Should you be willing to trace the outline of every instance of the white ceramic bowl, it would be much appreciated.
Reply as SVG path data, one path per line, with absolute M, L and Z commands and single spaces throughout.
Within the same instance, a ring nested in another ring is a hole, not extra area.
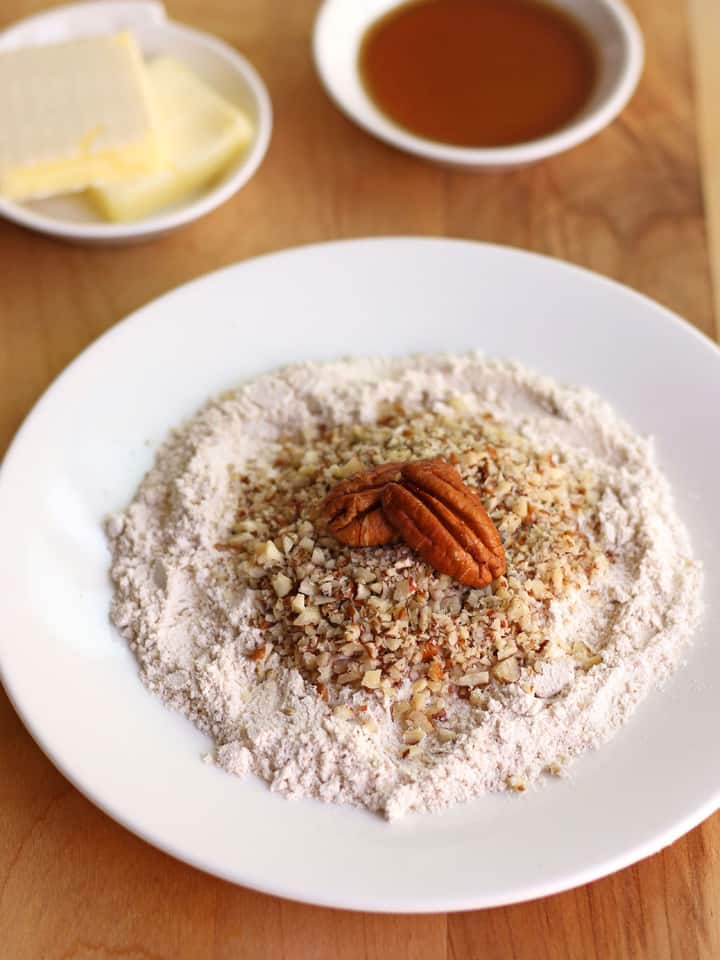
M 185 62 L 198 75 L 228 99 L 246 111 L 254 124 L 254 136 L 246 150 L 216 183 L 188 200 L 143 219 L 127 223 L 107 223 L 80 196 L 66 195 L 21 203 L 0 199 L 0 215 L 26 227 L 72 241 L 99 244 L 137 242 L 171 231 L 213 210 L 240 189 L 257 170 L 267 150 L 272 130 L 272 107 L 265 85 L 249 62 L 234 49 L 218 39 L 168 19 L 162 4 L 153 0 L 101 0 L 60 7 L 19 22 L 0 34 L 0 50 L 63 41 L 81 36 L 127 30 L 133 32 L 145 56 L 171 55 Z
M 580 114 L 571 122 L 553 134 L 517 145 L 494 148 L 470 148 L 449 145 L 417 136 L 397 125 L 379 110 L 364 89 L 357 66 L 360 43 L 367 28 L 382 15 L 400 4 L 396 0 L 325 0 L 315 21 L 313 44 L 315 63 L 322 82 L 331 98 L 353 120 L 370 133 L 399 148 L 435 162 L 470 169 L 490 169 L 521 165 L 545 158 L 570 148 L 591 137 L 607 125 L 621 112 L 633 93 L 641 74 L 644 56 L 642 36 L 633 16 L 620 0 L 552 0 L 554 5 L 572 14 L 594 39 L 600 56 L 599 75 L 592 96 Z

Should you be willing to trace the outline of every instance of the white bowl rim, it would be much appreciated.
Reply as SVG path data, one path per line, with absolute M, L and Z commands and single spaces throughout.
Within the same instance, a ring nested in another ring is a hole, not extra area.
M 436 162 L 465 167 L 496 167 L 520 165 L 549 157 L 573 147 L 595 135 L 615 119 L 628 103 L 640 79 L 644 62 L 644 40 L 637 20 L 622 0 L 592 0 L 610 12 L 626 43 L 626 60 L 619 78 L 603 101 L 590 112 L 549 135 L 512 146 L 483 148 L 454 146 L 416 135 L 395 124 L 373 105 L 363 114 L 347 106 L 334 84 L 332 75 L 326 68 L 321 49 L 321 36 L 327 18 L 335 6 L 345 0 L 323 0 L 314 21 L 312 42 L 315 67 L 322 84 L 331 100 L 350 119 L 372 135 L 393 146 Z M 391 8 L 404 4 L 408 0 L 396 0 Z
M 50 9 L 14 22 L 0 33 L 0 39 L 35 24 L 67 14 L 76 15 L 100 8 L 144 8 L 154 21 L 184 36 L 195 45 L 203 47 L 228 63 L 245 81 L 256 103 L 257 117 L 255 140 L 234 173 L 216 186 L 190 202 L 169 211 L 128 223 L 77 222 L 44 215 L 19 203 L 0 198 L 0 216 L 30 229 L 69 240 L 98 240 L 103 241 L 142 240 L 171 231 L 212 211 L 222 204 L 250 180 L 260 165 L 269 146 L 273 125 L 272 105 L 268 91 L 259 74 L 247 58 L 223 40 L 169 18 L 162 3 L 152 0 L 91 0 Z

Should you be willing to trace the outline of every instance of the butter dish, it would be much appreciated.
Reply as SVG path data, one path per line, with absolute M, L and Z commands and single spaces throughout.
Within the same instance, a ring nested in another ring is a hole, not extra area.
M 70 241 L 97 244 L 138 242 L 169 232 L 206 214 L 228 199 L 248 181 L 260 165 L 268 146 L 272 128 L 272 109 L 268 93 L 259 75 L 244 57 L 223 41 L 169 19 L 162 4 L 153 0 L 102 0 L 61 7 L 20 21 L 0 34 L 0 52 L 20 50 L 42 45 L 66 43 L 89 37 L 131 34 L 147 62 L 168 56 L 184 67 L 208 89 L 247 118 L 243 138 L 235 137 L 235 149 L 225 146 L 228 162 L 224 173 L 183 200 L 174 200 L 173 191 L 166 191 L 170 204 L 157 212 L 143 216 L 144 204 L 135 204 L 139 216 L 124 222 L 109 222 L 103 217 L 104 207 L 90 202 L 84 193 L 67 193 L 21 201 L 0 196 L 0 215 L 23 226 Z

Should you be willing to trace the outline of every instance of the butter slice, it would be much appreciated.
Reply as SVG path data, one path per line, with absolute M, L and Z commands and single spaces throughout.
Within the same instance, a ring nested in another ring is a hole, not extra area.
M 159 168 L 161 161 L 140 54 L 134 38 L 126 32 L 42 46 L 0 52 L 0 194 L 16 199 L 46 196 L 85 189 L 91 184 L 135 177 Z
M 159 137 L 166 164 L 165 170 L 132 181 L 98 187 L 89 192 L 90 198 L 107 218 L 114 221 L 136 220 L 182 200 L 206 185 L 222 172 L 250 141 L 253 129 L 246 115 L 201 81 L 185 66 L 169 56 L 152 60 L 146 67 L 149 88 Z

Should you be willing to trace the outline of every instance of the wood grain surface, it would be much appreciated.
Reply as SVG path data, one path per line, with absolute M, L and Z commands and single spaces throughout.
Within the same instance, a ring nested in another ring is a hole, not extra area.
M 1 222 L 0 228 L 0 452 L 47 383 L 87 344 L 130 311 L 177 284 L 236 259 L 309 241 L 385 233 L 451 235 L 495 241 L 559 256 L 619 279 L 678 311 L 705 332 L 715 334 L 706 223 L 713 227 L 714 262 L 720 270 L 720 124 L 713 116 L 720 93 L 720 5 L 717 0 L 633 0 L 647 43 L 647 67 L 637 95 L 622 117 L 596 139 L 552 161 L 506 174 L 473 175 L 439 170 L 394 151 L 354 128 L 326 99 L 310 65 L 309 38 L 316 2 L 307 0 L 170 0 L 171 15 L 223 37 L 249 56 L 268 82 L 276 113 L 275 135 L 266 161 L 252 182 L 220 210 L 176 234 L 148 245 L 104 250 L 65 245 Z M 715 960 L 720 956 L 720 816 L 715 815 L 671 848 L 614 876 L 555 897 L 504 909 L 422 917 L 378 916 L 312 908 L 263 896 L 205 876 L 151 848 L 102 815 L 58 774 L 26 734 L 5 696 L 0 693 L 0 959 L 101 960 L 187 960 L 198 958 L 329 958 L 367 960 L 560 960 L 624 958 Z M 2 0 L 0 26 L 45 6 L 35 0 Z M 691 36 L 697 58 L 705 167 L 700 163 Z M 710 214 L 703 207 L 703 173 Z

